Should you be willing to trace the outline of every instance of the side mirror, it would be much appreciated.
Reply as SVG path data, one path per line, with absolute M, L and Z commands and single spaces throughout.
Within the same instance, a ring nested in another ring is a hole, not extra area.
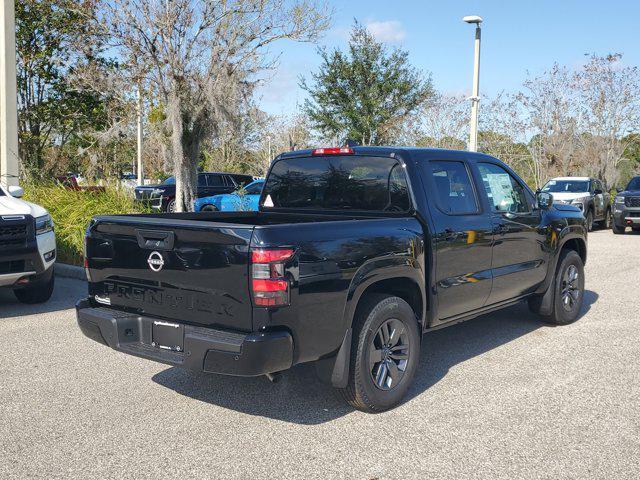
M 595 195 L 599 195 L 603 193 L 603 190 L 599 189 L 595 189 L 594 192 Z
M 619 193 L 623 191 L 623 189 L 619 187 L 617 187 L 616 190 L 617 193 Z
M 538 206 L 541 210 L 546 210 L 550 209 L 553 204 L 553 197 L 554 196 L 549 193 L 544 192 L 540 192 L 536 194 Z
M 22 187 L 16 186 L 8 186 L 7 190 L 10 195 L 16 198 L 20 198 L 24 195 L 24 191 Z

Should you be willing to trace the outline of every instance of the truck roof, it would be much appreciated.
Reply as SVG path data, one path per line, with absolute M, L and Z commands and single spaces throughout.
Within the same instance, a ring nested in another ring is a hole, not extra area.
M 353 146 L 352 149 L 355 155 L 390 156 L 397 154 L 408 154 L 415 159 L 426 158 L 430 159 L 439 155 L 445 154 L 449 157 L 459 155 L 472 156 L 480 158 L 494 158 L 484 154 L 463 150 L 459 150 L 432 148 L 401 146 Z M 306 149 L 283 152 L 276 158 L 286 158 L 307 157 L 312 156 L 314 149 Z

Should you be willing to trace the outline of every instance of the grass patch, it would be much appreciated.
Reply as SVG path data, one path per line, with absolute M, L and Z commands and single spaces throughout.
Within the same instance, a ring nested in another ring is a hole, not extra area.
M 132 194 L 124 189 L 117 189 L 113 186 L 107 186 L 105 192 L 87 192 L 70 190 L 58 185 L 52 184 L 31 183 L 24 185 L 25 194 L 24 199 L 42 206 L 47 209 L 54 220 L 58 254 L 58 260 L 65 263 L 83 265 L 84 234 L 87 226 L 92 217 L 96 215 L 142 213 L 148 212 L 144 207 L 134 202 Z

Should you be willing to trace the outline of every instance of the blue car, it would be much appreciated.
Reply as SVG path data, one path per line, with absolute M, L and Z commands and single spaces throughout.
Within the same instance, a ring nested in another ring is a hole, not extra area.
M 207 211 L 258 211 L 258 204 L 262 188 L 264 184 L 264 179 L 259 179 L 248 184 L 244 187 L 232 193 L 198 198 L 194 203 L 194 212 Z

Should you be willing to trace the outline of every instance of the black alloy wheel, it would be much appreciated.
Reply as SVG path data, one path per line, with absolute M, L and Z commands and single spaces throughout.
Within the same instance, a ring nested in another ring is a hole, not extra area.
M 365 412 L 381 412 L 399 404 L 409 388 L 417 368 L 420 354 L 420 324 L 412 307 L 403 299 L 395 296 L 373 292 L 360 301 L 354 321 L 351 346 L 348 385 L 340 391 L 345 400 L 354 407 Z
M 408 334 L 405 330 L 403 323 L 397 319 L 388 319 L 378 329 L 375 335 L 371 337 L 369 352 L 369 364 L 371 377 L 378 389 L 385 390 L 389 390 L 399 384 L 405 373 L 407 366 L 410 350 L 410 346 Z
M 571 264 L 565 271 L 562 278 L 561 291 L 561 299 L 563 308 L 568 312 L 572 312 L 578 303 L 581 294 L 580 285 L 580 276 L 576 265 Z

